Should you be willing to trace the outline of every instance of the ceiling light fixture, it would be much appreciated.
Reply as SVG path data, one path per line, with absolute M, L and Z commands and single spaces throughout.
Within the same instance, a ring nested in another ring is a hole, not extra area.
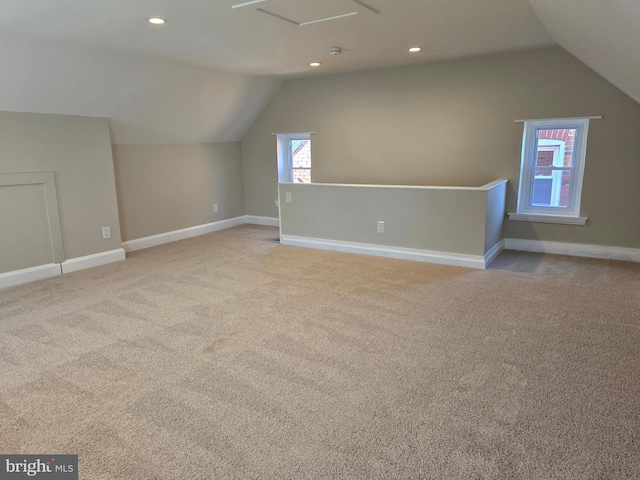
M 166 20 L 162 18 L 158 17 L 152 17 L 147 19 L 148 22 L 154 25 L 161 25 L 166 23 Z
M 410 49 L 409 47 L 409 52 L 412 53 L 416 53 L 421 51 L 423 49 L 420 47 L 411 47 Z
M 310 65 L 310 67 L 318 67 L 322 64 L 319 62 L 311 62 Z

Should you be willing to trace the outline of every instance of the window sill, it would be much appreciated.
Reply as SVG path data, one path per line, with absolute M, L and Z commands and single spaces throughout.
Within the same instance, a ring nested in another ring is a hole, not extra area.
M 588 218 L 586 217 L 575 217 L 558 215 L 542 214 L 509 213 L 508 214 L 509 220 L 543 223 L 567 224 L 572 225 L 586 225 Z

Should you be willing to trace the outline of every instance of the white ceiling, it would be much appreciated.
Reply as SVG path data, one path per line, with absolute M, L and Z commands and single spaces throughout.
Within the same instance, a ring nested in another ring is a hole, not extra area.
M 640 44 L 640 4 L 639 0 L 399 0 L 265 0 L 239 9 L 231 6 L 248 0 L 0 0 L 0 110 L 26 111 L 110 117 L 114 143 L 192 143 L 239 140 L 286 79 L 373 68 L 403 65 L 559 44 L 638 101 L 640 97 L 640 58 L 633 47 Z M 148 25 L 146 18 L 159 15 L 169 21 L 163 26 Z M 408 54 L 407 49 L 415 44 L 424 47 L 420 54 Z M 328 51 L 335 46 L 343 47 L 343 54 L 333 57 Z M 308 66 L 312 60 L 323 63 L 317 70 Z M 329 17 L 341 17 L 333 20 L 305 24 Z
M 0 29 L 58 40 L 70 41 L 166 58 L 213 68 L 257 75 L 298 76 L 312 73 L 308 63 L 315 60 L 323 62 L 322 73 L 423 62 L 431 59 L 460 57 L 492 52 L 536 47 L 555 44 L 526 0 L 267 0 L 242 8 L 231 8 L 245 0 L 0 0 Z M 301 23 L 353 12 L 358 14 L 342 19 L 300 26 L 264 13 L 269 12 Z M 153 27 L 144 20 L 151 16 L 160 16 L 168 20 L 167 25 Z M 423 53 L 412 56 L 406 51 L 410 45 L 424 46 Z M 339 58 L 328 54 L 332 46 L 341 46 L 345 51 Z
M 533 7 L 558 44 L 631 97 L 640 104 L 640 0 L 529 0 Z

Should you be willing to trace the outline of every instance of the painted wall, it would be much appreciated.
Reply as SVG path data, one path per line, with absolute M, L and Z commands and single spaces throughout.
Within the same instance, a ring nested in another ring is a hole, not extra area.
M 412 249 L 437 258 L 441 254 L 459 254 L 473 257 L 472 262 L 480 262 L 484 265 L 484 254 L 502 239 L 499 235 L 492 244 L 486 247 L 486 243 L 495 237 L 491 229 L 496 220 L 488 218 L 498 212 L 500 224 L 504 218 L 504 188 L 507 182 L 503 180 L 476 187 L 427 187 L 285 183 L 279 184 L 281 241 L 287 245 L 291 237 L 313 241 L 317 239 L 362 244 L 369 246 L 398 247 Z M 384 221 L 384 233 L 377 232 L 377 221 Z M 287 193 L 292 201 L 287 202 Z
M 0 175 L 0 243 L 1 247 L 0 260 L 0 274 L 17 270 L 53 263 L 53 253 L 49 220 L 44 185 L 40 184 L 16 185 L 3 185 L 3 178 L 7 175 Z
M 0 112 L 0 174 L 40 172 L 54 172 L 57 189 L 57 195 L 65 258 L 70 259 L 121 248 L 121 242 L 108 119 L 104 118 L 9 112 Z M 102 239 L 102 226 L 111 227 L 111 239 Z
M 482 185 L 496 178 L 508 178 L 507 209 L 515 212 L 523 126 L 513 120 L 600 115 L 605 119 L 591 122 L 588 145 L 581 212 L 590 218 L 587 226 L 575 226 L 517 222 L 506 222 L 505 237 L 640 248 L 640 160 L 640 105 L 559 47 L 494 55 L 420 65 L 288 81 L 243 138 L 242 147 L 246 214 L 277 217 L 273 202 L 277 197 L 276 140 L 272 133 L 312 132 L 312 182 L 418 185 Z
M 239 142 L 210 144 L 136 145 L 113 145 L 113 153 L 123 241 L 131 240 L 244 215 L 242 167 Z M 213 203 L 218 203 L 219 212 L 214 214 Z
M 64 248 L 54 172 L 38 172 L 34 173 L 0 173 L 0 244 L 1 248 L 0 261 L 0 277 L 7 279 L 7 276 L 2 274 L 36 267 L 40 275 L 45 270 L 52 270 L 58 275 L 61 269 L 55 270 L 54 265 L 65 262 Z M 5 282 L 0 278 L 0 289 Z M 42 265 L 49 265 L 42 270 Z
M 484 249 L 485 254 L 489 252 L 496 244 L 504 239 L 504 225 L 506 221 L 505 214 L 506 194 L 508 183 L 505 182 L 488 190 L 486 198 L 485 238 Z

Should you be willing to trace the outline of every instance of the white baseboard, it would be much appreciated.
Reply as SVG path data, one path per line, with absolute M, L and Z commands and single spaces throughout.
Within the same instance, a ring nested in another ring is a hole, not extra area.
M 246 215 L 245 218 L 245 223 L 259 225 L 279 227 L 279 218 L 271 217 L 258 216 Z
M 505 249 L 534 252 L 596 258 L 640 262 L 640 249 L 609 246 L 543 241 L 508 238 L 505 241 Z
M 484 256 L 485 262 L 485 268 L 489 266 L 495 259 L 505 248 L 505 240 L 501 240 L 493 246 Z
M 445 252 L 424 250 L 368 244 L 285 235 L 281 235 L 280 243 L 285 245 L 319 249 L 349 253 L 353 253 L 423 262 L 458 266 L 481 269 L 485 269 L 487 265 L 484 255 L 469 255 Z
M 246 215 L 210 223 L 123 242 L 122 248 L 67 260 L 60 264 L 49 264 L 0 274 L 0 289 L 35 281 L 111 263 L 126 259 L 126 253 L 200 235 L 215 232 L 247 223 L 251 224 L 271 226 L 279 226 L 279 218 Z
M 60 264 L 51 263 L 53 264 L 48 264 L 0 274 L 0 289 L 6 288 L 38 280 L 41 280 L 61 275 L 62 274 Z
M 69 259 L 60 264 L 63 274 L 65 274 L 111 263 L 124 260 L 126 259 L 125 250 L 121 248 L 105 252 Z
M 147 248 L 201 235 L 218 231 L 240 225 L 245 223 L 245 216 L 241 216 L 219 221 L 155 235 L 123 242 L 122 246 L 126 252 L 130 252 Z

